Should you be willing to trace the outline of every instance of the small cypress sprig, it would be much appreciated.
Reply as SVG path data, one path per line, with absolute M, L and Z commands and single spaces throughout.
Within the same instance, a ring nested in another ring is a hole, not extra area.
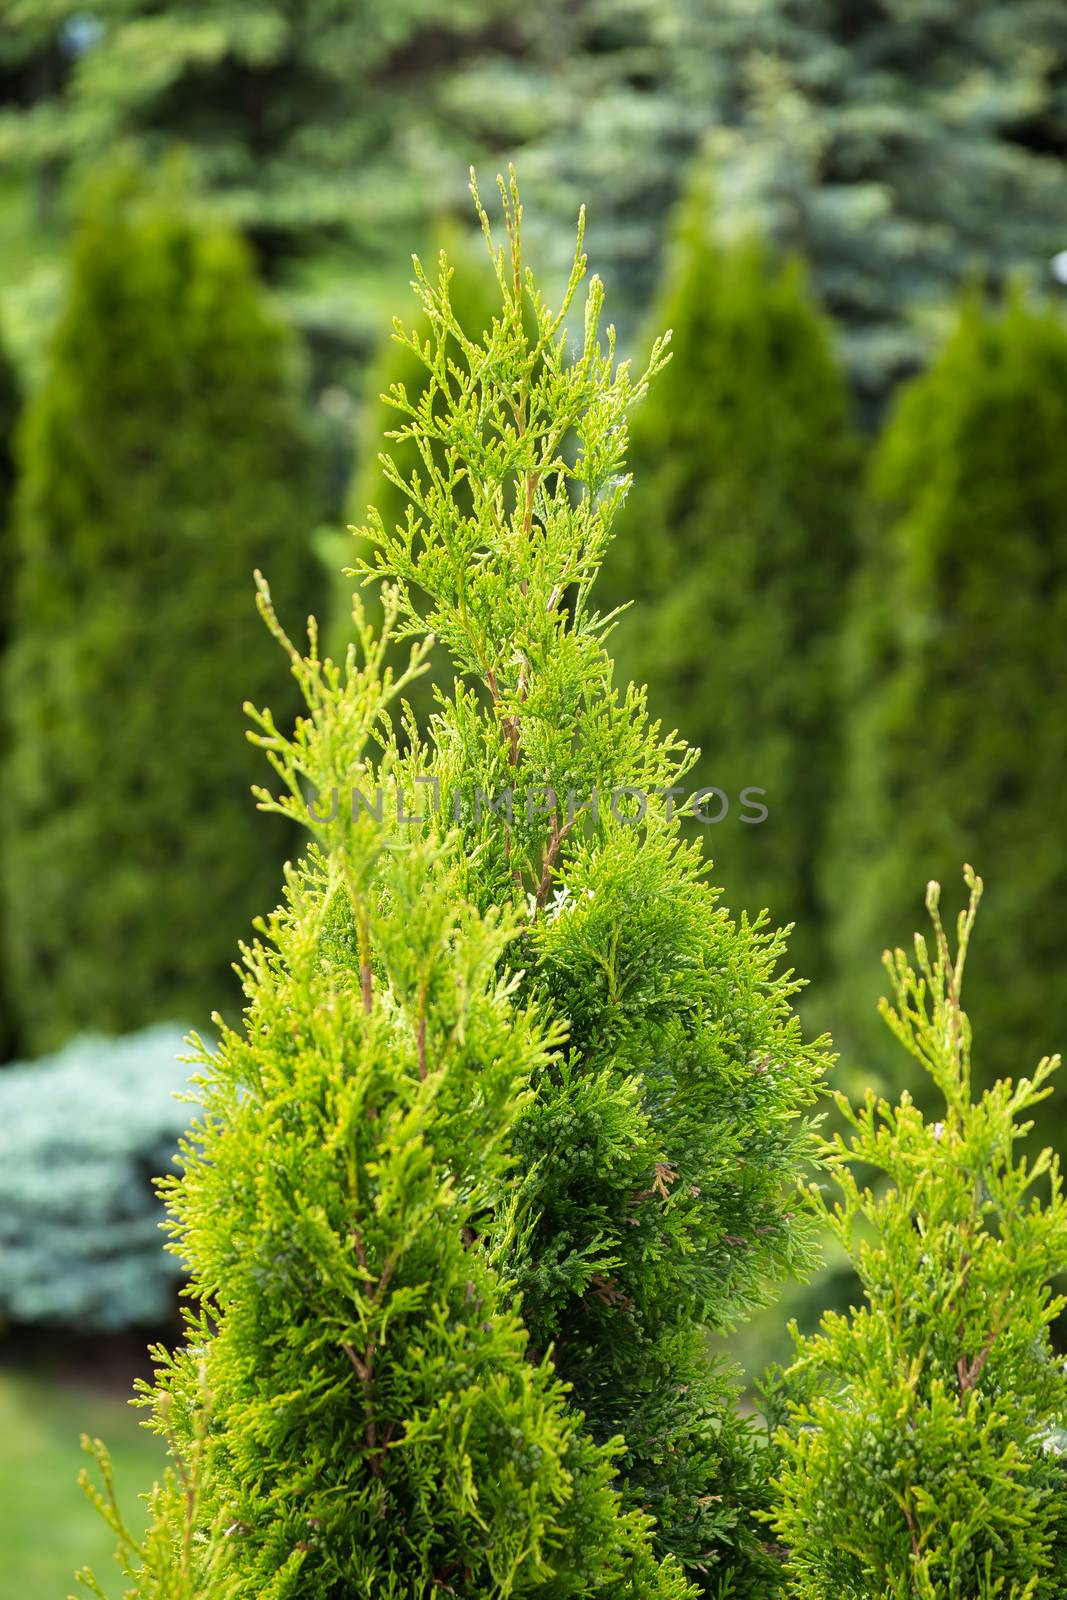
M 777 1437 L 784 1455 L 774 1527 L 792 1553 L 793 1593 L 808 1600 L 847 1596 L 860 1600 L 1055 1600 L 1067 1579 L 1067 1478 L 1054 1433 L 1067 1413 L 1067 1374 L 1049 1333 L 1067 1303 L 1050 1285 L 1067 1258 L 1067 1206 L 1059 1160 L 1048 1148 L 1033 1156 L 1018 1148 L 1035 1126 L 1028 1114 L 1049 1095 L 1058 1057 L 1043 1059 L 1030 1077 L 999 1081 L 975 1102 L 971 1097 L 971 1028 L 962 1006 L 963 973 L 983 883 L 967 866 L 968 905 L 959 917 L 954 955 L 940 919 L 938 884 L 927 889 L 933 948 L 917 934 L 911 962 L 900 949 L 884 957 L 895 999 L 881 1007 L 894 1036 L 920 1064 L 945 1098 L 944 1119 L 926 1121 L 906 1091 L 895 1108 L 870 1092 L 858 1111 L 837 1096 L 852 1137 L 838 1135 L 826 1155 L 839 1197 L 832 1207 L 816 1189 L 813 1201 L 860 1276 L 865 1302 L 847 1316 L 829 1312 L 814 1337 L 797 1339 L 797 1358 L 785 1377 L 790 1417 Z

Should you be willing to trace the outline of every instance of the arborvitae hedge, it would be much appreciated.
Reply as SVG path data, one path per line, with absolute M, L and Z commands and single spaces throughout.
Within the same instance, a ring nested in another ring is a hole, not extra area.
M 817 952 L 813 863 L 839 767 L 834 655 L 852 555 L 856 449 L 845 388 L 827 326 L 812 302 L 797 263 L 778 264 L 755 242 L 729 248 L 716 242 L 709 228 L 707 196 L 699 180 L 680 215 L 671 267 L 654 320 L 674 330 L 675 356 L 634 421 L 632 452 L 635 479 L 606 568 L 611 599 L 639 601 L 621 621 L 615 647 L 623 672 L 649 685 L 651 707 L 668 727 L 680 726 L 703 753 L 692 782 L 722 790 L 702 804 L 707 817 L 723 819 L 703 830 L 732 905 L 755 912 L 767 905 L 775 922 L 799 919 L 800 968 L 811 972 Z
M 927 903 L 935 925 L 932 951 L 917 935 L 912 967 L 901 950 L 885 957 L 896 1002 L 880 1008 L 895 1037 L 921 1065 L 940 1101 L 936 1120 L 926 1121 L 906 1091 L 895 1107 L 870 1092 L 858 1112 L 837 1097 L 853 1136 L 838 1137 L 827 1153 L 839 1197 L 832 1209 L 816 1189 L 814 1196 L 862 1281 L 863 1305 L 846 1315 L 827 1314 L 815 1336 L 797 1339 L 796 1361 L 785 1377 L 789 1416 L 778 1438 L 784 1455 L 774 1526 L 791 1551 L 789 1593 L 801 1600 L 876 1600 L 899 1596 L 930 1600 L 1062 1600 L 1067 1579 L 1067 1374 L 1049 1336 L 1067 1301 L 1050 1288 L 1067 1255 L 1067 1201 L 1058 1162 L 1048 1149 L 1032 1160 L 1018 1150 L 1060 1060 L 1043 1058 L 1030 1078 L 1005 1079 L 972 1100 L 970 1022 L 961 1007 L 962 978 L 981 882 L 967 868 L 970 908 L 960 915 L 957 951 L 952 954 L 940 918 L 938 884 L 929 885 Z
M 619 502 L 628 410 L 646 389 L 597 337 L 604 290 L 592 280 L 578 352 L 563 325 L 585 266 L 579 254 L 562 311 L 550 312 L 522 268 L 516 195 L 505 192 L 510 254 L 496 258 L 500 309 L 490 332 L 469 342 L 451 311 L 446 277 L 417 283 L 431 338 L 409 341 L 450 396 L 441 410 L 395 396 L 416 439 L 447 448 L 399 529 L 371 521 L 377 570 L 394 578 L 385 614 L 421 642 L 431 627 L 465 679 L 421 746 L 410 727 L 402 754 L 384 711 L 405 684 L 382 680 L 387 648 L 362 628 L 364 670 L 300 656 L 279 631 L 309 708 L 289 740 L 267 712 L 252 713 L 283 790 L 262 803 L 304 820 L 318 841 L 246 962 L 249 1013 L 205 1061 L 203 1148 L 186 1150 L 182 1177 L 167 1187 L 180 1251 L 191 1261 L 196 1297 L 186 1348 L 164 1361 L 150 1404 L 183 1459 L 192 1499 L 175 1482 L 157 1493 L 147 1542 L 124 1541 L 134 1596 L 200 1600 L 456 1594 L 468 1600 L 619 1594 L 637 1599 L 774 1595 L 778 1570 L 753 1516 L 768 1500 L 764 1449 L 736 1411 L 734 1381 L 708 1362 L 705 1327 L 727 1327 L 810 1253 L 808 1228 L 793 1215 L 792 1181 L 812 1146 L 803 1114 L 825 1063 L 791 1014 L 792 985 L 775 975 L 782 939 L 733 922 L 652 793 L 684 772 L 689 753 L 649 727 L 640 690 L 617 691 L 590 592 Z
M 272 660 L 248 597 L 249 574 L 261 562 L 280 572 L 297 616 L 308 602 L 307 532 L 315 523 L 315 469 L 305 435 L 291 338 L 262 297 L 246 250 L 231 233 L 199 226 L 173 195 L 150 200 L 126 172 L 97 186 L 86 204 L 73 250 L 69 297 L 55 336 L 45 381 L 30 403 L 21 437 L 16 522 L 15 624 L 4 680 L 11 745 L 4 773 L 4 920 L 23 1043 L 32 1054 L 80 1030 L 129 1031 L 157 1017 L 199 1015 L 226 997 L 234 939 L 276 889 L 286 844 L 284 829 L 257 823 L 248 793 L 256 762 L 234 724 L 239 691 L 268 682 Z
M 975 950 L 969 978 L 970 1008 L 980 1046 L 976 1071 L 989 1084 L 1011 1059 L 1053 1051 L 1067 1041 L 1067 924 L 1067 812 L 1061 802 L 1067 769 L 1063 700 L 1067 671 L 1067 327 L 1058 312 L 1035 310 L 1019 300 L 993 312 L 974 302 L 965 307 L 957 330 L 933 367 L 904 392 L 879 448 L 872 475 L 873 520 L 853 614 L 845 676 L 850 715 L 849 746 L 826 877 L 828 916 L 839 973 L 833 1027 L 846 1059 L 870 1066 L 885 1053 L 875 1017 L 876 986 L 869 971 L 886 938 L 905 945 L 922 911 L 912 886 L 925 880 L 952 881 L 963 858 L 980 864 L 989 883 L 988 908 L 998 935 Z M 1054 1143 L 1067 1148 L 1064 1117 L 1057 1114 Z

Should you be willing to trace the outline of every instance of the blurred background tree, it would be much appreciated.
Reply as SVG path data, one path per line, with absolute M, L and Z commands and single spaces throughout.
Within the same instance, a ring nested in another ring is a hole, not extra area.
M 508 7 L 499 0 L 462 0 L 448 7 L 426 0 L 400 7 L 377 0 L 304 0 L 253 5 L 190 0 L 161 7 L 148 0 L 104 0 L 92 7 L 52 0 L 45 19 L 33 0 L 8 0 L 7 21 L 27 57 L 44 32 L 56 71 L 32 75 L 22 59 L 23 92 L 0 126 L 1 148 L 10 159 L 60 172 L 90 169 L 122 142 L 131 142 L 142 160 L 152 161 L 180 143 L 188 152 L 197 181 L 222 207 L 228 220 L 251 235 L 268 264 L 307 254 L 340 231 L 372 250 L 428 207 L 430 170 L 447 171 L 453 184 L 462 131 L 442 114 L 434 91 L 452 62 L 493 47 L 493 28 L 506 28 Z
M 307 531 L 315 521 L 316 480 L 290 335 L 264 300 L 241 241 L 218 226 L 201 228 L 183 213 L 179 195 L 145 200 L 131 175 L 121 173 L 93 191 L 74 244 L 68 303 L 56 332 L 46 380 L 31 399 L 21 437 L 15 527 L 15 614 L 4 674 L 10 745 L 4 771 L 3 915 L 19 1038 L 30 1053 L 54 1046 L 81 1029 L 121 1032 L 162 1017 L 204 1017 L 227 996 L 233 941 L 277 894 L 286 833 L 256 814 L 248 792 L 257 767 L 241 730 L 240 697 L 259 699 L 278 686 L 274 660 L 254 606 L 249 574 L 256 565 L 270 572 L 298 620 L 312 598 Z
M 936 336 L 946 301 L 975 272 L 995 287 L 1019 271 L 1035 282 L 1047 278 L 1047 260 L 1067 240 L 1067 187 L 1062 179 L 1067 136 L 1064 62 L 1067 57 L 1067 11 L 1039 0 L 959 6 L 952 0 L 879 0 L 859 7 L 848 0 L 679 0 L 679 80 L 705 104 L 708 149 L 717 173 L 716 201 L 723 224 L 744 229 L 757 225 L 807 258 L 822 302 L 842 326 L 847 367 L 866 396 L 878 400 L 900 375 L 914 369 Z
M 992 311 L 975 296 L 963 309 L 958 327 L 932 368 L 903 391 L 873 463 L 863 563 L 850 615 L 844 689 L 850 712 L 847 757 L 835 802 L 832 847 L 826 866 L 826 914 L 838 976 L 824 1003 L 839 1045 L 868 1081 L 885 1054 L 875 1004 L 880 989 L 871 968 L 883 947 L 909 946 L 921 916 L 921 885 L 928 880 L 948 881 L 960 861 L 982 862 L 990 923 L 999 934 L 975 949 L 968 972 L 968 1008 L 979 1044 L 974 1069 L 982 1087 L 1067 1043 L 1067 986 L 1064 982 L 1064 907 L 1067 902 L 1067 817 L 1062 802 L 1067 759 L 1067 327 L 1058 312 L 1036 309 L 1019 297 Z M 1040 1131 L 1067 1149 L 1063 1125 Z
M 716 874 L 734 911 L 770 908 L 774 922 L 799 921 L 792 957 L 809 977 L 818 959 L 815 871 L 827 795 L 839 756 L 839 708 L 834 690 L 835 657 L 852 557 L 857 443 L 849 422 L 849 399 L 828 326 L 811 300 L 799 261 L 779 262 L 755 240 L 724 247 L 714 237 L 707 187 L 699 176 L 679 216 L 666 284 L 650 318 L 653 328 L 672 327 L 674 356 L 634 419 L 629 463 L 635 479 L 607 565 L 602 606 L 641 599 L 620 621 L 615 647 L 620 675 L 650 684 L 654 712 L 703 751 L 691 784 L 717 786 L 730 809 L 706 835 Z M 716 817 L 724 802 L 714 797 L 702 809 Z M 741 802 L 747 788 L 758 790 L 750 805 Z

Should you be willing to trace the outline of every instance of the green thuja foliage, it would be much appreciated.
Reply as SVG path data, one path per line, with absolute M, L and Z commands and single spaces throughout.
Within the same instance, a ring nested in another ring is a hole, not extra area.
M 427 391 L 428 375 L 423 361 L 409 348 L 406 334 L 385 340 L 369 372 L 353 478 L 348 495 L 349 522 L 360 525 L 372 504 L 388 526 L 404 519 L 407 501 L 403 493 L 383 471 L 380 456 L 384 442 L 396 428 L 397 416 L 387 397 L 394 385 L 400 385 L 414 404 Z M 495 280 L 481 252 L 455 227 L 441 231 L 452 270 L 450 295 L 456 318 L 468 338 L 479 341 L 499 305 Z M 335 579 L 327 644 L 341 658 L 351 632 L 351 584 L 339 570 L 351 556 L 349 534 L 340 533 L 328 542 L 327 556 Z M 411 686 L 411 698 L 417 720 L 424 731 L 433 705 L 432 685 L 435 677 L 447 685 L 452 675 L 445 670 L 441 651 L 429 657 L 430 671 Z M 396 468 L 406 478 L 420 465 L 419 449 L 409 438 L 393 444 Z M 364 601 L 369 619 L 380 622 L 381 609 L 373 590 Z M 424 319 L 417 331 L 422 341 L 430 337 L 430 326 Z M 444 399 L 436 393 L 432 402 L 439 413 Z M 364 541 L 360 554 L 370 552 Z
M 785 1380 L 795 1393 L 779 1440 L 783 1453 L 774 1528 L 791 1549 L 791 1594 L 810 1600 L 1056 1600 L 1067 1586 L 1067 1376 L 1050 1343 L 1049 1330 L 1067 1303 L 1051 1293 L 1050 1280 L 1067 1259 L 1067 1207 L 1058 1160 L 1047 1148 L 1032 1161 L 1017 1150 L 1033 1123 L 1022 1119 L 1047 1097 L 1058 1058 L 1044 1058 L 1030 1079 L 1000 1080 L 975 1103 L 971 1087 L 971 1026 L 961 1007 L 961 979 L 982 882 L 967 868 L 970 905 L 960 916 L 954 957 L 941 924 L 936 883 L 926 894 L 934 929 L 933 951 L 917 934 L 913 967 L 900 949 L 886 959 L 896 1003 L 882 1002 L 882 1014 L 895 1037 L 920 1064 L 945 1102 L 941 1120 L 927 1122 L 906 1092 L 895 1108 L 870 1092 L 858 1112 L 838 1097 L 853 1137 L 838 1136 L 827 1157 L 840 1197 L 832 1209 L 815 1193 L 836 1239 L 848 1251 L 865 1293 L 861 1309 L 826 1316 L 817 1335 L 797 1341 L 797 1358 Z
M 567 1026 L 567 1046 L 536 1078 L 537 1095 L 516 1123 L 522 1226 L 506 1237 L 489 1228 L 491 1252 L 519 1289 L 535 1352 L 549 1351 L 598 1439 L 625 1438 L 620 1476 L 627 1501 L 656 1515 L 658 1548 L 676 1554 L 709 1594 L 760 1594 L 772 1576 L 751 1515 L 764 1492 L 755 1435 L 735 1416 L 732 1378 L 707 1362 L 706 1328 L 727 1328 L 768 1295 L 771 1283 L 807 1262 L 806 1231 L 792 1214 L 788 1188 L 810 1145 L 801 1113 L 826 1062 L 819 1046 L 805 1045 L 790 1004 L 796 986 L 776 974 L 784 940 L 761 923 L 732 919 L 707 882 L 698 844 L 685 844 L 666 798 L 683 793 L 694 753 L 648 720 L 644 690 L 616 686 L 605 642 L 612 622 L 595 608 L 593 587 L 629 482 L 624 470 L 628 415 L 666 355 L 658 343 L 642 376 L 615 362 L 613 329 L 600 333 L 604 289 L 592 278 L 580 323 L 573 304 L 586 266 L 580 246 L 561 308 L 549 309 L 521 257 L 521 210 L 513 188 L 501 186 L 509 245 L 497 249 L 482 211 L 501 304 L 483 338 L 470 340 L 452 309 L 447 263 L 433 281 L 417 264 L 416 289 L 432 335 L 412 331 L 406 342 L 430 374 L 421 398 L 394 387 L 399 440 L 418 449 L 416 469 L 385 468 L 408 507 L 393 526 L 376 514 L 365 531 L 377 554 L 363 569 L 398 585 L 401 633 L 420 639 L 428 627 L 450 654 L 458 676 L 453 694 L 439 697 L 420 811 L 432 836 L 458 825 L 479 907 L 512 906 L 522 930 L 507 959 L 523 975 L 521 992 Z
M 408 717 L 401 746 L 385 712 L 410 687 L 356 613 L 366 666 L 339 668 L 291 648 L 262 598 L 309 706 L 290 740 L 261 712 L 257 730 L 284 788 L 261 802 L 309 824 L 317 847 L 289 876 L 287 900 L 246 955 L 247 1022 L 203 1058 L 203 1123 L 168 1194 L 177 1247 L 193 1269 L 188 1345 L 162 1366 L 149 1403 L 177 1453 L 176 1480 L 158 1489 L 147 1542 L 129 1542 L 104 1487 L 137 1596 L 260 1597 L 590 1595 L 612 1589 L 636 1599 L 773 1595 L 778 1571 L 753 1515 L 767 1500 L 765 1452 L 735 1409 L 735 1381 L 708 1361 L 705 1329 L 728 1326 L 809 1256 L 808 1227 L 793 1216 L 788 1192 L 812 1142 L 802 1117 L 826 1060 L 800 1037 L 789 982 L 775 975 L 782 937 L 727 914 L 653 790 L 675 786 L 691 756 L 647 721 L 641 690 L 617 690 L 590 592 L 622 493 L 627 412 L 646 390 L 598 331 L 604 291 L 593 278 L 576 351 L 564 327 L 586 264 L 579 250 L 562 308 L 550 311 L 522 262 L 517 194 L 502 185 L 509 248 L 492 251 L 500 307 L 481 339 L 469 339 L 452 312 L 447 262 L 434 282 L 416 262 L 416 288 L 431 334 L 410 336 L 431 376 L 418 398 L 394 389 L 401 432 L 419 451 L 411 478 L 387 468 L 410 504 L 399 526 L 371 519 L 375 571 L 393 575 L 385 610 L 423 665 L 429 627 L 453 656 L 459 676 L 423 743 Z
M 835 1032 L 847 1060 L 885 1061 L 875 1014 L 874 960 L 887 934 L 895 946 L 909 938 L 918 910 L 908 884 L 947 877 L 959 859 L 982 860 L 992 885 L 987 902 L 998 935 L 976 949 L 969 973 L 969 1009 L 984 1047 L 976 1067 L 985 1086 L 1021 1051 L 1036 1056 L 1057 1049 L 1067 1037 L 1067 993 L 1061 980 L 1065 953 L 1063 908 L 1067 894 L 1067 818 L 1058 800 L 1067 770 L 1061 703 L 1067 655 L 1067 329 L 1058 313 L 1033 309 L 1019 299 L 994 312 L 973 301 L 965 307 L 956 332 L 933 367 L 903 393 L 872 465 L 871 518 L 848 639 L 845 673 L 850 728 L 824 880 L 836 969 Z M 1040 1132 L 1062 1151 L 1067 1147 L 1064 1114 L 1042 1109 Z
M 203 1112 L 181 1154 L 181 1175 L 165 1183 L 175 1247 L 193 1270 L 187 1344 L 172 1356 L 160 1350 L 157 1382 L 144 1399 L 178 1459 L 177 1478 L 154 1491 L 147 1539 L 132 1540 L 111 1497 L 106 1453 L 99 1502 L 115 1527 L 131 1596 L 197 1600 L 322 1600 L 371 1595 L 393 1598 L 620 1595 L 681 1600 L 692 1593 L 676 1565 L 652 1556 L 644 1515 L 623 1509 L 611 1482 L 618 1447 L 587 1438 L 546 1352 L 532 1352 L 509 1286 L 477 1240 L 495 1210 L 504 1235 L 519 1225 L 509 1190 L 512 1134 L 559 1042 L 560 1027 L 520 1000 L 502 957 L 518 930 L 511 910 L 480 915 L 467 896 L 475 869 L 459 849 L 387 831 L 369 810 L 341 807 L 313 825 L 315 847 L 287 877 L 285 901 L 244 954 L 247 1009 L 241 1031 L 225 1029 L 216 1051 L 199 1047 Z M 344 669 L 296 653 L 276 623 L 264 588 L 262 609 L 289 652 L 309 709 L 288 741 L 267 712 L 254 716 L 285 793 L 262 804 L 308 819 L 304 784 L 326 789 L 350 775 L 388 784 L 400 762 L 385 710 L 408 679 L 385 668 L 386 645 L 356 616 L 364 667 L 351 646 Z
M 635 421 L 631 446 L 635 479 L 604 574 L 611 597 L 639 602 L 620 624 L 616 654 L 624 671 L 648 685 L 652 706 L 702 749 L 694 781 L 717 788 L 700 806 L 718 877 L 736 906 L 798 922 L 806 930 L 801 968 L 810 971 L 817 958 L 814 863 L 838 769 L 838 714 L 834 684 L 836 648 L 853 551 L 855 439 L 850 426 L 848 399 L 827 326 L 812 302 L 797 263 L 777 264 L 758 243 L 723 246 L 710 231 L 707 187 L 698 180 L 679 216 L 670 269 L 655 317 L 674 329 L 675 357 Z
M 98 185 L 87 201 L 73 253 L 69 297 L 52 345 L 47 375 L 29 404 L 20 440 L 13 631 L 3 677 L 10 739 L 3 788 L 5 934 L 24 1045 L 35 1053 L 80 1030 L 129 1031 L 157 1017 L 196 1015 L 226 997 L 233 941 L 277 885 L 286 839 L 281 825 L 258 826 L 247 794 L 256 767 L 234 724 L 240 682 L 256 693 L 270 678 L 272 656 L 246 595 L 251 569 L 269 561 L 298 608 L 309 598 L 306 533 L 314 524 L 315 477 L 288 333 L 264 300 L 245 247 L 228 232 L 199 226 L 173 193 L 150 197 L 124 172 Z

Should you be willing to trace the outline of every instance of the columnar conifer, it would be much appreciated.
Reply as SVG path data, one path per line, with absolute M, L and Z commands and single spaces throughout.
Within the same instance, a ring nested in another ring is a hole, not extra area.
M 290 875 L 287 900 L 246 955 L 248 1015 L 204 1060 L 206 1115 L 168 1192 L 178 1247 L 192 1264 L 194 1301 L 187 1346 L 163 1366 L 150 1400 L 157 1425 L 172 1434 L 194 1497 L 162 1487 L 146 1545 L 126 1544 L 136 1595 L 210 1597 L 504 1595 L 771 1595 L 776 1570 L 753 1516 L 767 1494 L 755 1433 L 735 1414 L 733 1381 L 707 1362 L 706 1327 L 726 1327 L 809 1253 L 787 1189 L 811 1142 L 801 1115 L 825 1062 L 790 1012 L 791 984 L 775 975 L 782 937 L 728 917 L 656 793 L 684 775 L 691 755 L 648 723 L 642 690 L 617 690 L 590 593 L 622 494 L 627 416 L 665 352 L 637 379 L 598 330 L 604 291 L 591 280 L 577 354 L 564 327 L 586 265 L 580 247 L 562 308 L 549 310 L 522 262 L 518 195 L 502 184 L 509 249 L 490 244 L 501 308 L 481 339 L 468 338 L 451 309 L 447 262 L 434 282 L 416 262 L 416 285 L 430 335 L 400 333 L 431 374 L 417 399 L 398 386 L 391 397 L 420 461 L 409 476 L 387 469 L 411 505 L 401 524 L 371 518 L 372 570 L 388 579 L 386 616 L 422 662 L 428 628 L 451 653 L 461 680 L 422 741 L 409 722 L 401 752 L 386 706 L 407 690 L 358 616 L 365 666 L 339 668 L 290 647 L 262 597 L 309 707 L 290 739 L 265 711 L 254 718 L 283 790 L 261 803 L 309 823 L 317 848 Z
M 887 936 L 894 945 L 909 939 L 920 909 L 912 885 L 932 879 L 948 882 L 964 858 L 980 863 L 989 882 L 988 907 L 998 935 L 977 947 L 971 964 L 969 1008 L 981 1046 L 975 1068 L 986 1087 L 1021 1050 L 1037 1058 L 1067 1041 L 1067 992 L 1061 979 L 1067 952 L 1062 908 L 1067 900 L 1067 816 L 1058 801 L 1067 770 L 1062 700 L 1067 658 L 1067 327 L 1059 314 L 1015 300 L 999 311 L 973 300 L 964 307 L 957 329 L 935 364 L 903 393 L 873 462 L 870 521 L 844 664 L 849 730 L 824 885 L 837 972 L 833 1027 L 846 1061 L 882 1064 L 885 1037 L 876 1020 L 876 957 Z M 1041 1110 L 1042 1132 L 1062 1151 L 1067 1148 L 1064 1114 Z
M 549 311 L 521 259 L 521 212 L 513 191 L 503 190 L 510 249 L 491 248 L 502 308 L 482 341 L 468 340 L 452 311 L 446 275 L 417 277 L 418 294 L 433 337 L 406 336 L 446 406 L 392 391 L 402 436 L 416 442 L 422 460 L 412 475 L 388 470 L 410 505 L 395 527 L 376 515 L 365 533 L 378 547 L 370 569 L 399 584 L 402 628 L 418 638 L 428 627 L 449 652 L 462 681 L 431 729 L 442 827 L 459 821 L 467 854 L 478 863 L 478 904 L 525 907 L 524 935 L 514 951 L 528 992 L 567 1023 L 569 1043 L 516 1128 L 527 1224 L 505 1251 L 536 1349 L 551 1349 L 597 1437 L 625 1437 L 623 1483 L 632 1502 L 654 1510 L 660 1547 L 675 1552 L 713 1593 L 727 1571 L 740 1593 L 763 1582 L 749 1512 L 760 1491 L 751 1435 L 734 1418 L 730 1383 L 706 1362 L 703 1328 L 729 1326 L 807 1255 L 783 1182 L 808 1146 L 799 1114 L 824 1063 L 819 1048 L 804 1044 L 790 1004 L 794 986 L 775 974 L 784 941 L 761 925 L 735 923 L 707 884 L 698 846 L 685 844 L 664 792 L 681 790 L 694 754 L 648 721 L 644 690 L 617 686 L 592 590 L 629 482 L 624 469 L 628 414 L 667 354 L 659 342 L 642 377 L 615 363 L 613 329 L 601 343 L 602 285 L 590 281 L 581 340 L 572 355 L 565 321 L 586 266 L 580 247 L 562 308 Z M 498 798 L 496 810 L 472 803 L 471 794 Z
M 201 1045 L 203 1114 L 182 1154 L 182 1176 L 166 1184 L 177 1248 L 191 1262 L 193 1303 L 185 1347 L 164 1353 L 150 1403 L 153 1423 L 172 1440 L 183 1479 L 155 1490 L 148 1539 L 133 1541 L 110 1497 L 99 1501 L 114 1523 L 134 1596 L 177 1600 L 330 1600 L 339 1596 L 573 1597 L 612 1593 L 682 1600 L 689 1590 L 676 1567 L 655 1562 L 641 1515 L 622 1511 L 611 1485 L 613 1450 L 587 1440 L 545 1353 L 533 1358 L 509 1289 L 474 1236 L 505 1190 L 510 1135 L 559 1031 L 513 1000 L 517 980 L 501 975 L 501 955 L 516 931 L 510 914 L 481 916 L 464 897 L 469 866 L 453 847 L 387 837 L 372 813 L 344 809 L 313 827 L 318 844 L 288 876 L 285 902 L 245 952 L 246 1022 L 210 1052 Z M 382 713 L 407 680 L 384 668 L 385 645 L 362 626 L 363 671 L 354 671 L 355 645 L 344 671 L 288 647 L 262 589 L 263 611 L 289 650 L 309 709 L 290 742 L 262 712 L 259 736 L 287 790 L 280 809 L 306 816 L 303 784 L 325 789 L 345 774 L 390 781 L 399 761 Z
M 4 675 L 10 746 L 4 777 L 4 920 L 24 1045 L 34 1054 L 81 1030 L 127 1031 L 159 1017 L 194 1017 L 226 997 L 233 940 L 275 890 L 286 845 L 280 825 L 259 826 L 247 795 L 256 767 L 233 725 L 241 681 L 256 693 L 270 676 L 272 656 L 246 596 L 250 569 L 269 562 L 299 608 L 308 598 L 307 532 L 314 524 L 315 469 L 303 422 L 290 337 L 261 295 L 247 251 L 230 232 L 200 225 L 174 194 L 147 195 L 125 170 L 102 181 L 88 198 L 73 253 L 69 291 L 42 386 L 33 394 L 20 437 L 13 629 Z
M 724 246 L 713 235 L 707 186 L 698 178 L 678 218 L 670 267 L 654 320 L 674 328 L 675 357 L 635 419 L 632 440 L 634 481 L 604 573 L 611 599 L 637 601 L 620 622 L 614 649 L 622 670 L 648 686 L 652 708 L 702 750 L 693 783 L 718 789 L 699 809 L 713 823 L 702 830 L 732 905 L 800 924 L 801 969 L 810 976 L 819 953 L 814 865 L 838 772 L 838 708 L 834 682 L 836 650 L 853 552 L 855 438 L 850 425 L 848 399 L 828 327 L 811 300 L 797 262 L 778 264 L 756 241 Z

